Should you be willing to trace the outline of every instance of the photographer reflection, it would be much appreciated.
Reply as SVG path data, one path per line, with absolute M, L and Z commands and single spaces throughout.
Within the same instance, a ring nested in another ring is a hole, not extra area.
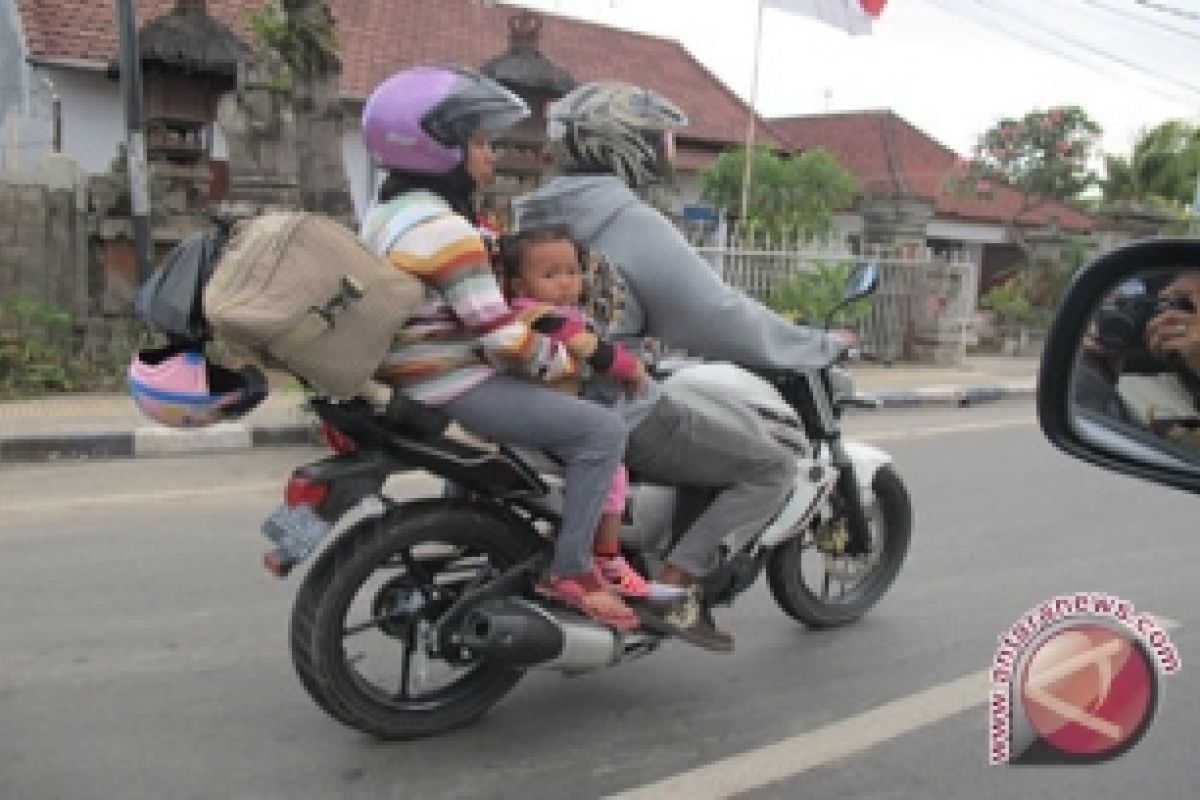
M 1089 333 L 1085 338 L 1075 385 L 1075 402 L 1081 407 L 1142 428 L 1186 446 L 1200 448 L 1200 313 L 1200 270 L 1184 270 L 1123 284 L 1098 311 Z
M 1176 356 L 1186 374 L 1194 380 L 1200 377 L 1200 314 L 1196 313 L 1200 305 L 1200 271 L 1192 270 L 1180 273 L 1159 292 L 1160 303 L 1164 304 L 1163 310 L 1149 320 L 1146 326 L 1146 343 L 1152 352 Z

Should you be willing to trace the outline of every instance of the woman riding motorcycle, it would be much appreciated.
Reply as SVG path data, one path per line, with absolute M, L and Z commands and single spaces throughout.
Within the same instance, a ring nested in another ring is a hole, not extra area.
M 398 72 L 374 90 L 363 111 L 363 135 L 369 155 L 387 171 L 376 204 L 363 219 L 362 236 L 375 250 L 426 283 L 426 300 L 407 324 L 377 376 L 425 404 L 434 406 L 476 433 L 498 441 L 548 450 L 563 462 L 565 485 L 564 509 L 545 590 L 615 628 L 635 627 L 638 617 L 593 572 L 592 542 L 610 480 L 621 459 L 627 431 L 621 418 L 609 409 L 533 382 L 497 372 L 492 363 L 503 363 L 508 370 L 549 381 L 577 374 L 581 367 L 561 345 L 529 328 L 507 304 L 495 280 L 484 243 L 475 228 L 474 197 L 477 188 L 491 180 L 495 161 L 485 137 L 510 126 L 530 113 L 523 100 L 479 73 L 454 67 L 426 66 Z

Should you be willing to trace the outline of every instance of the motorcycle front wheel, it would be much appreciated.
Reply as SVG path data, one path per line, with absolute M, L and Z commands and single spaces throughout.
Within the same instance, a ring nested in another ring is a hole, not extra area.
M 911 540 L 912 516 L 910 499 L 902 480 L 891 466 L 886 465 L 877 470 L 871 485 L 871 497 L 865 509 L 870 531 L 869 551 L 861 556 L 849 556 L 839 552 L 845 536 L 844 520 L 836 515 L 833 520 L 822 521 L 772 551 L 767 562 L 768 584 L 773 597 L 783 611 L 809 628 L 824 629 L 843 625 L 859 620 L 885 594 L 901 568 Z
M 467 723 L 482 715 L 514 687 L 522 672 L 483 660 L 466 651 L 442 651 L 432 634 L 432 624 L 476 579 L 505 570 L 530 554 L 528 543 L 501 519 L 460 504 L 432 503 L 398 507 L 381 518 L 362 521 L 342 534 L 307 575 L 294 602 L 290 638 L 293 664 L 304 687 L 323 710 L 340 722 L 383 739 L 412 739 L 436 734 Z

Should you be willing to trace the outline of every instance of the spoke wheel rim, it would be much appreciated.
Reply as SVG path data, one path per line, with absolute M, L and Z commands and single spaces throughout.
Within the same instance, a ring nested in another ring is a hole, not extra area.
M 503 555 L 483 547 L 428 540 L 398 548 L 361 578 L 340 607 L 342 668 L 356 689 L 377 705 L 404 712 L 432 710 L 458 701 L 473 690 L 474 679 L 481 672 L 496 669 L 476 658 L 463 658 L 460 652 L 450 661 L 431 651 L 425 635 L 430 623 L 481 570 L 506 566 Z M 398 592 L 394 595 L 410 601 L 415 590 L 426 599 L 420 608 L 389 609 L 380 601 L 387 596 L 388 586 L 401 586 L 410 593 Z
M 839 555 L 819 545 L 810 530 L 800 544 L 798 571 L 800 582 L 811 595 L 824 603 L 832 605 L 852 604 L 869 591 L 876 575 L 886 543 L 886 524 L 879 499 L 874 497 L 864 510 L 867 517 L 869 535 L 868 552 L 860 556 Z

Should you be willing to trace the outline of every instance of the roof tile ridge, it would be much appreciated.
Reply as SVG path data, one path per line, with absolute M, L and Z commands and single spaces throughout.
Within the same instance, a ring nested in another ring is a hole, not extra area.
M 671 39 L 661 39 L 674 46 L 696 66 L 737 106 L 747 113 L 754 115 L 756 129 L 768 132 L 773 139 L 775 144 L 789 150 L 791 149 L 785 137 L 781 136 L 764 116 L 759 113 L 750 105 L 748 101 L 744 100 L 716 75 L 685 46 L 677 40 Z

